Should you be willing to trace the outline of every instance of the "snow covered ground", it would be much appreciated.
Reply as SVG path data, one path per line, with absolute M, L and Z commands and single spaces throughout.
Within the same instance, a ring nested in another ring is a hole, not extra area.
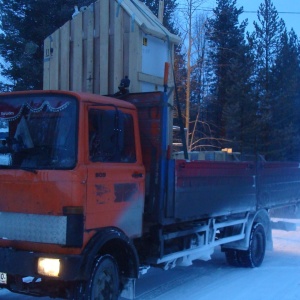
M 224 255 L 217 248 L 213 256 L 213 259 L 207 262 L 197 261 L 190 267 L 180 267 L 167 271 L 152 269 L 137 282 L 137 300 L 144 300 L 221 300 L 300 300 L 300 220 L 291 220 L 297 224 L 297 231 L 286 232 L 279 230 L 273 230 L 274 251 L 267 251 L 265 259 L 261 267 L 254 269 L 235 268 L 227 265 Z M 1 289 L 0 294 L 0 299 L 6 299 L 33 300 L 37 298 L 13 294 Z M 38 298 L 41 299 L 49 300 L 51 298 Z

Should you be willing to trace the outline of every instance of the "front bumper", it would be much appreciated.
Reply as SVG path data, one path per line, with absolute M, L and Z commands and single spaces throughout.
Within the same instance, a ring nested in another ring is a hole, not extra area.
M 78 255 L 51 255 L 44 253 L 40 253 L 25 251 L 16 250 L 11 248 L 0 248 L 0 271 L 12 276 L 18 276 L 25 277 L 29 276 L 38 278 L 45 277 L 37 273 L 37 268 L 38 258 L 42 257 L 55 258 L 59 259 L 61 267 L 60 272 L 58 277 L 46 277 L 54 280 L 75 281 L 82 280 L 82 274 L 81 270 L 82 262 L 82 256 Z

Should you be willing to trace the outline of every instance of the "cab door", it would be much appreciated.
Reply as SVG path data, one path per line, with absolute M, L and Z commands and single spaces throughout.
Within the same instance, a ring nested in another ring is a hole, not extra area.
M 136 132 L 137 122 L 132 110 L 128 109 L 120 109 L 113 106 L 98 106 L 88 108 L 88 176 L 87 189 L 88 193 L 86 209 L 87 214 L 86 223 L 86 229 L 95 229 L 112 226 L 121 229 L 130 237 L 136 237 L 141 235 L 142 229 L 142 220 L 144 205 L 144 183 L 145 171 L 140 156 L 138 146 L 136 142 L 138 133 Z

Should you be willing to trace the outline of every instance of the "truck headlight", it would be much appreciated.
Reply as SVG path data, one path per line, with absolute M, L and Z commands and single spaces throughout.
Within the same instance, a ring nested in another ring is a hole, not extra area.
M 60 268 L 60 261 L 59 259 L 45 258 L 39 258 L 38 261 L 38 273 L 41 275 L 49 276 L 53 277 L 57 277 L 59 276 Z

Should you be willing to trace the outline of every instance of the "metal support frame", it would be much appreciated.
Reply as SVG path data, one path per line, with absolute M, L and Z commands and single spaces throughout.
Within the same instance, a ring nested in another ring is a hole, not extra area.
M 243 240 L 246 236 L 246 230 L 249 219 L 249 212 L 243 216 L 230 219 L 225 221 L 221 221 L 217 218 L 213 218 L 201 221 L 201 224 L 199 224 L 180 231 L 163 232 L 163 229 L 159 229 L 160 249 L 160 253 L 159 258 L 153 258 L 150 263 L 157 264 L 161 264 L 176 265 L 177 260 L 186 258 L 191 261 L 195 259 L 201 259 L 201 257 L 205 257 L 205 259 L 213 253 L 214 247 L 237 241 Z M 203 237 L 203 243 L 196 247 L 194 246 L 184 250 L 169 254 L 165 254 L 165 241 L 177 238 L 183 238 L 194 234 Z M 216 236 L 221 228 L 225 230 L 227 227 L 240 225 L 240 229 L 238 231 L 220 238 Z

